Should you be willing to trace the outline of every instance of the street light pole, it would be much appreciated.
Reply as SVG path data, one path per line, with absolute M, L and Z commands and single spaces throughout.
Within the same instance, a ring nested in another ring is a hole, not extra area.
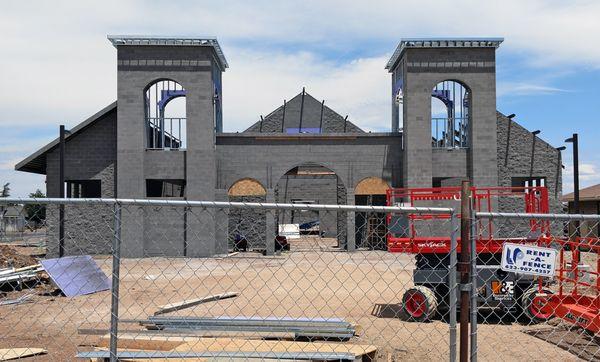
M 574 182 L 574 199 L 573 208 L 574 214 L 580 214 L 579 176 L 579 165 L 578 142 L 578 134 L 574 133 L 571 138 L 566 139 L 565 142 L 573 144 L 573 160 Z M 575 238 L 580 237 L 580 222 L 575 220 L 574 224 L 575 230 L 574 234 Z
M 557 148 L 558 156 L 556 172 L 555 191 L 555 196 L 558 200 L 559 192 L 559 180 L 561 173 L 561 168 L 563 168 L 562 163 L 562 153 L 566 148 L 566 146 L 561 146 Z
M 573 161 L 574 183 L 574 214 L 580 214 L 580 210 L 579 179 L 579 163 L 578 140 L 578 134 L 574 133 L 571 138 L 566 139 L 565 142 L 573 144 Z
M 65 131 L 65 125 L 60 125 L 59 130 L 59 198 L 65 198 Z M 64 257 L 64 204 L 60 204 L 59 207 L 59 257 Z

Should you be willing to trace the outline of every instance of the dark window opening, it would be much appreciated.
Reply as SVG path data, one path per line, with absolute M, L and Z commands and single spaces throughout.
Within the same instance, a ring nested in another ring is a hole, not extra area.
M 66 182 L 67 190 L 67 198 L 101 198 L 101 180 L 71 180 Z
M 165 198 L 174 197 L 185 197 L 185 180 L 169 180 L 151 179 L 147 179 L 146 182 L 146 189 L 147 197 L 161 197 Z
M 542 187 L 546 186 L 546 177 L 512 177 L 511 180 L 511 186 L 514 187 Z

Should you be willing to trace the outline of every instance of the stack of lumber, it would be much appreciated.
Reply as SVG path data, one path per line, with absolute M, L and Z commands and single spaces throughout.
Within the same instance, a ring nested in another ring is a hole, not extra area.
M 356 331 L 354 326 L 350 323 L 340 319 L 307 318 L 249 317 L 219 317 L 213 318 L 152 316 L 147 320 L 143 320 L 139 322 L 148 329 L 209 331 L 238 332 L 279 333 L 292 333 L 295 338 L 322 338 L 349 339 L 355 336 Z

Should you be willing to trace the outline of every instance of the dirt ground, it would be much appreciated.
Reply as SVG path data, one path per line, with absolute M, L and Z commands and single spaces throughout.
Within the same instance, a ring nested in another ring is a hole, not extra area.
M 168 315 L 195 316 L 256 316 L 342 318 L 360 326 L 360 335 L 345 343 L 378 345 L 377 359 L 388 361 L 447 361 L 449 351 L 449 331 L 447 322 L 441 320 L 425 323 L 409 322 L 399 313 L 403 292 L 412 286 L 413 256 L 405 254 L 393 254 L 382 251 L 359 251 L 352 253 L 336 251 L 334 240 L 316 239 L 293 240 L 292 250 L 279 256 L 265 257 L 255 253 L 240 253 L 231 256 L 200 259 L 168 258 L 122 259 L 119 313 L 121 319 L 146 319 L 161 305 L 223 292 L 239 292 L 239 297 L 204 304 Z M 68 299 L 61 296 L 35 295 L 32 303 L 0 306 L 0 348 L 39 347 L 47 349 L 49 353 L 34 360 L 73 360 L 77 351 L 89 350 L 98 343 L 99 336 L 79 334 L 78 329 L 109 329 L 111 293 L 107 291 Z M 553 322 L 532 326 L 488 320 L 478 325 L 479 359 L 485 361 L 595 360 L 599 358 L 597 341 L 570 343 L 572 331 L 560 323 Z M 109 257 L 95 257 L 98 263 L 108 276 L 111 271 L 111 262 Z M 121 321 L 120 331 L 142 330 L 138 324 Z M 583 347 L 590 351 L 586 355 L 579 352 Z

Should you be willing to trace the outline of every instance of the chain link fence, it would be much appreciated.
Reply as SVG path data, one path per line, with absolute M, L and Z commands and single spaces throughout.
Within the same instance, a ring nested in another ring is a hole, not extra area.
M 552 356 L 555 360 L 600 360 L 600 289 L 598 252 L 600 248 L 597 229 L 600 225 L 600 215 L 523 214 L 515 213 L 476 213 L 472 229 L 472 246 L 478 244 L 476 258 L 471 258 L 474 286 L 473 301 L 477 300 L 478 309 L 472 316 L 476 330 L 473 334 L 472 353 L 483 360 L 493 360 L 501 356 L 511 355 L 515 350 L 523 351 L 525 355 L 534 360 Z M 499 240 L 506 244 L 504 254 L 490 254 L 485 246 L 494 244 Z M 480 238 L 480 225 L 489 225 L 493 230 L 493 239 Z M 526 274 L 510 272 L 512 265 L 516 265 Z M 550 258 L 555 264 L 550 265 Z M 500 256 L 505 260 L 497 260 Z
M 460 218 L 451 207 L 393 207 L 177 201 L 168 200 L 1 199 L 0 208 L 20 205 L 26 227 L 17 235 L 0 232 L 0 325 L 0 358 L 33 356 L 37 360 L 162 360 L 166 358 L 219 360 L 455 360 L 458 354 L 457 323 L 459 286 L 457 268 Z M 509 214 L 474 212 L 471 221 L 471 285 L 471 311 L 471 359 L 538 360 L 551 356 L 561 360 L 599 360 L 598 231 L 600 216 Z M 548 248 L 556 252 L 555 275 L 541 278 L 502 270 L 502 246 L 506 244 Z M 290 219 L 303 221 L 299 224 L 283 224 Z
M 150 358 L 341 360 L 445 360 L 456 351 L 456 298 L 450 298 L 452 285 L 456 288 L 456 255 L 440 257 L 420 253 L 420 248 L 439 241 L 443 232 L 450 246 L 452 226 L 458 224 L 451 209 L 321 205 L 202 202 L 151 200 L 132 201 L 68 199 L 2 199 L 1 204 L 33 205 L 46 215 L 31 232 L 46 235 L 43 245 L 36 246 L 36 252 L 14 237 L 2 243 L 0 321 L 6 328 L 0 329 L 0 352 L 20 348 L 20 353 L 46 352 L 35 358 L 64 361 L 79 358 L 134 360 Z M 409 216 L 446 214 L 441 219 L 425 218 L 419 221 L 420 244 L 393 253 L 386 250 L 389 235 L 406 235 Z M 304 224 L 281 224 L 285 213 L 297 213 Z M 434 271 L 418 275 L 417 269 Z

